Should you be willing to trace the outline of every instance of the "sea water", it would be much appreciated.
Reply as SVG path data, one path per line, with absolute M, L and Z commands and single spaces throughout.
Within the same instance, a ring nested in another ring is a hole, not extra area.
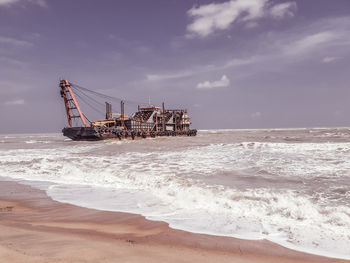
M 141 214 L 150 219 L 168 222 L 171 227 L 193 232 L 252 239 L 266 239 L 290 248 L 321 255 L 350 259 L 350 130 L 345 128 L 234 130 L 212 130 L 200 131 L 196 137 L 168 137 L 131 141 L 113 141 L 79 142 L 72 141 L 58 134 L 0 135 L 0 176 L 31 184 L 36 187 L 43 186 L 49 196 L 58 201 L 103 210 L 128 212 Z

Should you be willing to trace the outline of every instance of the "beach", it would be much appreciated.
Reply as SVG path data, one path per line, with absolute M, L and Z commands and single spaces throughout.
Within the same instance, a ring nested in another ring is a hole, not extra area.
M 45 192 L 19 183 L 7 181 L 0 181 L 0 262 L 7 262 L 165 262 L 350 262 L 345 260 L 340 260 L 312 255 L 291 250 L 265 240 L 254 241 L 192 233 L 184 231 L 171 229 L 166 223 L 157 221 L 150 221 L 139 215 L 126 213 L 101 211 L 57 202 L 48 197 Z

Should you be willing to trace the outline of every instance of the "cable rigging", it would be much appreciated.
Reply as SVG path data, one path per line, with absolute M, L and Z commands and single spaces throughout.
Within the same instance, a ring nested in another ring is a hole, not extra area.
M 148 105 L 148 103 L 135 101 L 128 100 L 124 100 L 124 99 L 107 95 L 91 90 L 80 86 L 76 84 L 70 82 L 71 86 L 72 87 L 76 89 L 76 90 L 79 89 L 84 91 L 89 92 L 93 94 L 102 98 L 111 100 L 120 102 L 122 101 L 125 103 L 137 105 Z
M 91 90 L 70 82 L 70 85 L 75 94 L 84 105 L 87 106 L 96 113 L 103 116 L 105 114 L 102 109 L 105 107 L 105 103 L 108 102 L 117 102 L 118 104 L 122 102 L 127 105 L 129 106 L 134 105 L 149 105 L 149 103 L 139 102 L 135 101 L 125 100 L 121 98 L 111 96 Z M 91 122 L 84 113 L 82 113 L 85 118 L 85 119 L 91 123 Z
M 82 101 L 94 110 L 100 114 L 104 115 L 102 114 L 104 114 L 103 111 L 102 111 L 94 106 L 90 103 L 78 93 L 75 92 L 76 96 Z

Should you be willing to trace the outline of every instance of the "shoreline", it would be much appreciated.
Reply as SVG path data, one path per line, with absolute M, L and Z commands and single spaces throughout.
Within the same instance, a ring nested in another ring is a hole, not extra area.
M 46 195 L 45 191 L 15 182 L 0 180 L 0 230 L 2 234 L 0 238 L 0 262 L 45 262 L 53 260 L 60 262 L 97 262 L 114 262 L 118 259 L 127 262 L 139 262 L 143 260 L 150 262 L 211 262 L 215 261 L 230 262 L 350 262 L 346 260 L 329 258 L 292 250 L 266 240 L 247 240 L 235 238 L 193 233 L 170 228 L 167 223 L 158 221 L 151 221 L 140 215 L 120 212 L 101 211 L 58 202 L 53 200 Z

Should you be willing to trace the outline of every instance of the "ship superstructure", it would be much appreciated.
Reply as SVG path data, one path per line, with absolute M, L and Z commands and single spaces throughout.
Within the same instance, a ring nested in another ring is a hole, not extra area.
M 112 97 L 88 90 L 71 83 L 66 80 L 60 80 L 60 93 L 64 101 L 69 128 L 68 126 L 63 129 L 63 135 L 75 140 L 87 140 L 124 139 L 131 139 L 164 136 L 195 136 L 198 130 L 190 129 L 191 122 L 186 109 L 165 109 L 164 102 L 161 108 L 152 105 L 144 106 L 138 106 L 138 111 L 134 113 L 129 117 L 125 112 L 125 101 L 120 99 L 120 113 L 112 113 L 112 103 L 105 102 L 106 112 L 105 119 L 102 120 L 90 121 L 84 113 L 79 105 L 77 98 L 73 89 L 81 89 L 105 96 L 107 99 Z

